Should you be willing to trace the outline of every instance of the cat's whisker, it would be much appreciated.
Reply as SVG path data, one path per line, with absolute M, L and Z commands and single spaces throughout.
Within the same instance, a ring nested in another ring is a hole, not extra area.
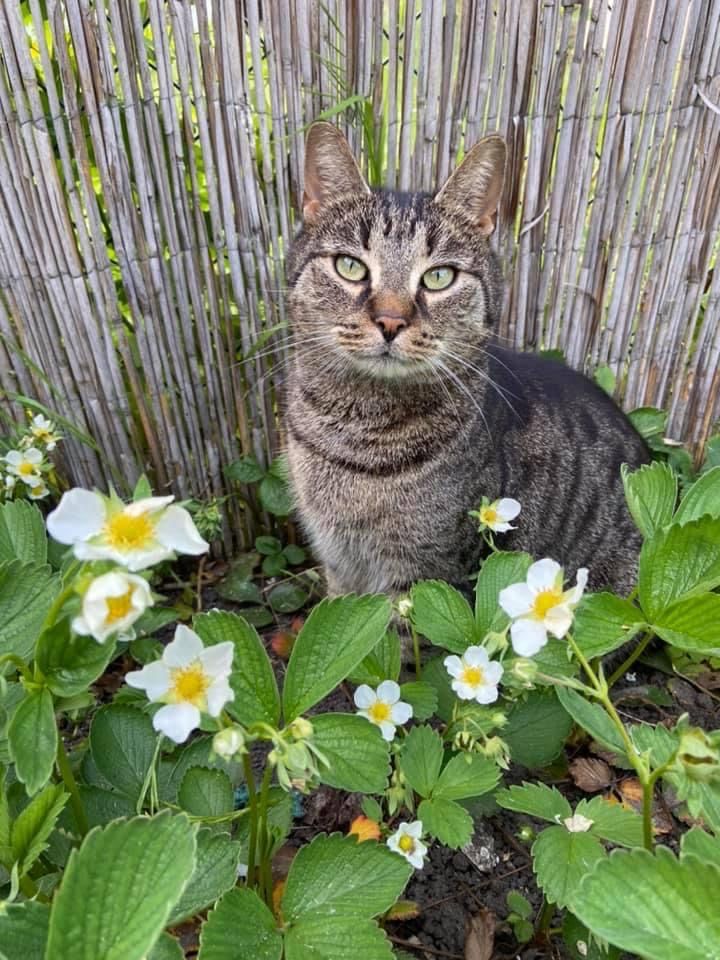
M 488 373 L 447 348 L 445 348 L 444 353 L 453 360 L 472 372 L 480 376 L 489 386 L 493 388 L 500 398 L 506 403 L 508 407 L 515 416 L 519 416 L 518 412 L 508 398 L 506 394 L 521 399 L 516 395 L 497 384 Z
M 434 365 L 447 374 L 456 385 L 461 392 L 465 394 L 482 419 L 489 436 L 492 440 L 492 433 L 484 412 L 478 404 L 468 388 L 460 379 L 439 357 L 434 357 Z

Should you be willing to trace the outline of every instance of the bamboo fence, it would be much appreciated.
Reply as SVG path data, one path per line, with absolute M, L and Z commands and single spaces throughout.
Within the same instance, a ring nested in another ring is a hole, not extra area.
M 431 189 L 446 176 L 460 153 L 486 131 L 500 131 L 509 143 L 510 159 L 498 239 L 509 285 L 502 333 L 520 348 L 563 348 L 569 363 L 590 372 L 606 363 L 617 376 L 617 396 L 625 406 L 656 405 L 670 409 L 669 433 L 699 448 L 720 415 L 720 270 L 715 268 L 720 230 L 720 0 L 432 0 L 277 0 L 5 0 L 0 9 L 0 380 L 5 406 L 18 416 L 17 396 L 33 398 L 76 428 L 66 445 L 67 471 L 76 484 L 128 487 L 146 470 L 159 492 L 169 488 L 179 496 L 220 497 L 229 492 L 222 468 L 244 453 L 266 462 L 282 445 L 277 403 L 287 355 L 283 254 L 296 226 L 306 124 L 316 117 L 334 118 L 347 132 L 374 184 Z M 230 526 L 248 535 L 247 519 L 235 514 Z M 96 449 L 76 437 L 92 436 Z

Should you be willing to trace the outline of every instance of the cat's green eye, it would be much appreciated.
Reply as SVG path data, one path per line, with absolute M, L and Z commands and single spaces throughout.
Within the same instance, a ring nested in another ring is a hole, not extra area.
M 347 255 L 340 255 L 335 258 L 335 266 L 336 270 L 341 277 L 352 282 L 359 282 L 363 280 L 367 277 L 368 271 L 366 265 L 359 260 Z
M 425 288 L 431 291 L 440 291 L 449 287 L 455 278 L 456 274 L 456 270 L 451 267 L 436 267 L 425 272 L 422 277 L 422 283 Z

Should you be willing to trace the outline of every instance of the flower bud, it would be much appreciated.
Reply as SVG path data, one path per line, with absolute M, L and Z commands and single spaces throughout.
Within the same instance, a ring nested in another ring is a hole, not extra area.
M 237 755 L 246 753 L 244 730 L 237 726 L 229 726 L 218 732 L 213 739 L 213 752 L 223 759 L 229 760 Z
M 519 657 L 512 665 L 512 675 L 522 683 L 533 683 L 538 674 L 538 666 L 534 660 L 530 660 L 526 657 Z
M 303 717 L 298 717 L 288 725 L 288 730 L 296 740 L 309 739 L 313 734 L 314 730 L 313 729 L 312 723 Z
M 720 779 L 720 734 L 708 734 L 700 728 L 688 726 L 680 720 L 677 728 L 680 735 L 680 741 L 674 765 L 675 769 L 691 779 L 705 784 Z
M 400 617 L 407 619 L 409 618 L 412 612 L 413 608 L 412 600 L 408 597 L 403 597 L 397 601 L 396 608 Z

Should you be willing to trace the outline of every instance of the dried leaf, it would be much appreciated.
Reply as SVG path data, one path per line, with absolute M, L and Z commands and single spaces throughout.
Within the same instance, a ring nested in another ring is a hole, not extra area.
M 623 804 L 641 813 L 643 808 L 643 795 L 642 786 L 637 778 L 629 777 L 617 783 L 617 789 Z M 672 819 L 666 811 L 654 803 L 652 816 L 653 834 L 658 835 L 667 834 L 673 832 L 674 827 Z
M 385 920 L 402 921 L 413 919 L 420 915 L 420 907 L 415 901 L 409 900 L 400 900 L 395 903 L 385 915 Z
M 576 785 L 585 792 L 594 793 L 602 790 L 609 786 L 613 779 L 612 769 L 604 760 L 595 758 L 578 758 L 569 763 L 569 772 Z
M 465 960 L 492 960 L 494 949 L 495 915 L 489 910 L 483 908 L 480 912 L 468 918 L 466 922 L 466 935 L 464 955 Z

